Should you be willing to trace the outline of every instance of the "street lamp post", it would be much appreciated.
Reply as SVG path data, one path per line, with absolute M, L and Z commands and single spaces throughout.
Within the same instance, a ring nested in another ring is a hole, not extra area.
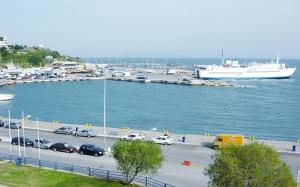
M 103 71 L 104 75 L 104 86 L 103 101 L 103 117 L 104 133 L 104 149 L 106 152 L 106 79 L 105 70 L 105 66 L 104 69 L 104 73 Z
M 9 117 L 8 121 L 9 125 L 8 123 L 9 129 L 9 136 L 10 142 L 12 140 L 11 133 L 10 122 L 11 124 L 10 110 L 8 110 L 8 119 Z M 12 155 L 12 149 L 11 142 L 9 143 L 10 147 L 10 155 Z
M 23 134 L 22 132 L 23 136 L 23 147 L 24 155 L 22 156 L 26 157 L 26 151 L 25 144 L 26 146 L 25 141 L 25 134 L 24 130 L 25 126 L 25 120 L 24 113 L 22 110 L 22 128 Z
M 25 126 L 25 118 L 26 120 L 32 116 L 28 115 L 25 117 L 24 114 L 23 110 L 22 112 L 22 121 L 23 125 L 22 123 L 23 138 L 23 145 L 24 157 L 26 157 L 26 147 L 25 134 L 25 130 L 24 132 Z
M 38 118 L 36 119 L 37 133 L 38 147 L 38 157 L 40 161 L 40 142 L 39 129 L 39 123 Z
M 17 127 L 18 141 L 18 149 L 19 157 L 21 157 L 21 151 L 20 148 L 21 150 L 20 145 L 20 131 L 19 133 L 20 130 L 19 129 L 21 128 Z

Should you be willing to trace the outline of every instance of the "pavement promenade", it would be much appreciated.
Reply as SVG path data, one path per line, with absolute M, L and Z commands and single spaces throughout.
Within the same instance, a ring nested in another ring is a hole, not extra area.
M 188 134 L 176 134 L 168 131 L 168 135 L 173 139 L 175 144 L 179 144 L 199 146 L 207 147 L 207 146 L 211 145 L 216 136 L 211 136 L 206 133 L 204 135 Z M 258 139 L 250 140 L 249 137 L 246 137 L 246 143 L 258 142 L 272 147 L 279 152 L 300 154 L 300 144 L 296 142 L 271 140 L 264 140 Z M 60 127 L 71 127 L 75 129 L 77 126 L 80 130 L 89 128 L 96 132 L 97 136 L 104 136 L 104 132 L 103 127 L 95 126 L 91 126 L 76 124 L 70 124 L 60 123 L 56 121 L 52 122 L 47 122 L 39 121 L 39 129 L 43 131 L 53 131 Z M 122 136 L 134 133 L 144 134 L 146 137 L 146 139 L 150 139 L 154 137 L 160 136 L 164 134 L 164 132 L 154 131 L 156 130 L 150 131 L 141 130 L 125 128 L 122 129 L 118 128 L 114 128 L 106 127 L 106 136 L 112 138 L 121 138 Z M 32 129 L 36 129 L 36 121 L 26 120 L 25 124 L 25 128 Z M 291 151 L 294 144 L 296 147 L 296 151 Z M 185 136 L 185 142 L 182 141 Z M 9 119 L 3 118 L 7 121 Z M 16 121 L 14 118 L 12 121 Z

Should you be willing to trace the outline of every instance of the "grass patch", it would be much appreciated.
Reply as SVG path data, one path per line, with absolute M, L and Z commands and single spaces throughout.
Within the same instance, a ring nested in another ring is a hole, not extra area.
M 0 163 L 0 184 L 9 186 L 14 187 L 24 186 L 37 187 L 43 186 L 44 187 L 92 187 L 124 187 L 124 185 L 120 183 L 114 181 L 110 181 L 96 178 L 74 174 L 62 172 L 46 169 L 42 169 L 34 167 L 28 166 L 22 166 L 18 167 L 12 163 Z M 136 187 L 136 185 L 131 185 Z

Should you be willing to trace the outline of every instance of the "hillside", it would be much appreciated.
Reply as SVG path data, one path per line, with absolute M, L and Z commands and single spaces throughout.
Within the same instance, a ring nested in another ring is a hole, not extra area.
M 0 48 L 0 66 L 5 67 L 7 63 L 11 63 L 11 62 L 24 68 L 30 67 L 34 67 L 45 66 L 45 65 L 50 63 L 54 60 L 76 61 L 80 61 L 80 58 L 76 57 L 72 57 L 64 55 L 62 55 L 57 51 L 46 48 L 35 46 L 29 47 L 25 45 L 20 45 L 16 44 Z

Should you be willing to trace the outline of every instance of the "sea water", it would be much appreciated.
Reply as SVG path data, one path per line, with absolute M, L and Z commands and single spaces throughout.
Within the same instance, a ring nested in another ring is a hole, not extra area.
M 217 87 L 195 86 L 173 85 L 152 83 L 148 84 L 118 81 L 106 81 L 107 88 L 106 92 L 107 126 L 120 128 L 127 126 L 133 129 L 149 130 L 156 127 L 160 132 L 167 128 L 170 132 L 186 134 L 203 134 L 207 132 L 212 134 L 223 133 L 239 133 L 264 139 L 271 139 L 295 141 L 300 138 L 300 73 L 298 69 L 291 79 L 275 80 L 232 81 L 239 87 Z M 82 124 L 90 123 L 99 126 L 103 125 L 103 80 L 94 81 L 66 82 L 36 83 L 0 87 L 0 92 L 15 94 L 15 98 L 8 102 L 0 102 L 0 114 L 6 116 L 9 109 L 12 117 L 20 119 L 22 111 L 31 115 L 34 120 L 37 116 L 40 120 L 47 121 L 57 120 L 60 122 Z M 203 59 L 175 59 L 174 63 L 186 64 L 211 63 L 211 61 Z M 283 62 L 295 67 L 299 64 L 300 60 L 283 60 Z

